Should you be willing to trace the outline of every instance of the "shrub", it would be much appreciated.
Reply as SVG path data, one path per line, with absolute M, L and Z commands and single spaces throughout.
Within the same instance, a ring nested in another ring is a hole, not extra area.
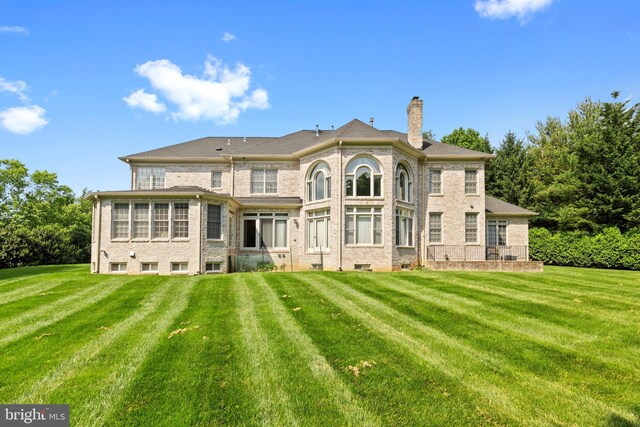
M 543 228 L 532 228 L 529 233 L 530 247 L 530 254 L 532 259 L 542 261 L 549 264 L 584 267 L 618 268 L 640 270 L 640 233 L 633 231 L 622 234 L 618 228 L 612 227 L 594 235 L 590 235 L 583 232 L 558 232 L 554 234 Z

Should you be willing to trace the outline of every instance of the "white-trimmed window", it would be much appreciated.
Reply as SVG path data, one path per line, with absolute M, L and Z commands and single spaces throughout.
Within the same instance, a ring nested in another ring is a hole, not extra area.
M 156 262 L 142 262 L 141 265 L 141 272 L 144 273 L 157 273 L 158 271 L 158 263 Z
M 382 193 L 382 172 L 378 161 L 369 157 L 357 157 L 349 162 L 346 169 L 346 195 L 349 197 L 380 197 Z
M 222 239 L 222 206 L 217 204 L 207 204 L 207 239 L 215 239 L 217 240 Z
M 179 203 L 174 203 L 173 208 L 173 238 L 189 238 L 189 202 L 181 202 Z
M 129 203 L 114 203 L 112 207 L 112 239 L 129 239 Z
M 442 243 L 442 213 L 429 213 L 429 243 Z
M 150 207 L 149 203 L 134 203 L 133 214 L 133 239 L 148 239 L 150 230 L 149 231 L 150 218 L 149 207 Z
M 212 171 L 211 174 L 211 187 L 214 189 L 221 189 L 222 187 L 222 172 L 220 171 Z
M 251 181 L 250 185 L 252 194 L 273 194 L 277 193 L 277 169 L 251 169 Z
M 345 230 L 345 243 L 349 245 L 382 245 L 382 208 L 378 207 L 346 207 Z
M 312 168 L 307 177 L 307 200 L 312 201 L 329 199 L 331 196 L 331 181 L 330 168 L 326 162 L 320 162 Z
M 174 273 L 179 273 L 183 274 L 188 273 L 188 262 L 172 262 L 171 265 L 171 272 Z
M 465 243 L 478 243 L 478 213 L 465 213 Z
M 243 248 L 250 249 L 272 248 L 281 249 L 286 249 L 288 246 L 287 234 L 288 235 L 288 213 L 245 213 L 243 216 Z
M 414 246 L 413 237 L 413 211 L 408 209 L 396 209 L 396 246 L 412 247 Z
M 442 194 L 442 169 L 429 169 L 429 181 L 428 190 L 429 194 Z
M 502 246 L 507 245 L 507 227 L 508 223 L 507 220 L 487 220 L 487 246 Z
M 412 201 L 412 190 L 413 192 L 411 175 L 407 167 L 403 163 L 399 163 L 396 170 L 396 198 L 401 201 L 410 202 Z
M 205 267 L 205 272 L 208 273 L 217 273 L 222 272 L 222 262 L 216 261 L 218 262 L 213 261 L 215 262 L 206 262 Z
M 144 167 L 138 166 L 136 169 L 136 190 L 155 189 L 164 188 L 165 184 L 166 168 L 162 167 Z
M 322 210 L 307 212 L 307 246 L 310 251 L 324 251 L 329 249 L 329 237 L 330 215 L 330 210 Z
M 478 194 L 477 173 L 477 169 L 465 169 L 465 194 Z
M 169 238 L 169 203 L 155 203 L 153 207 L 153 238 Z
M 110 272 L 115 273 L 127 273 L 127 263 L 125 262 L 112 262 L 114 263 L 110 263 Z

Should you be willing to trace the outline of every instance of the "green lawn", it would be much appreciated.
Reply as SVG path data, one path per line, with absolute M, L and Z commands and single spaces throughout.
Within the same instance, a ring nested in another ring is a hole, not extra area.
M 73 425 L 197 425 L 230 424 L 307 425 L 640 425 L 640 273 L 633 272 L 547 267 L 544 274 L 428 272 L 376 273 L 254 273 L 194 277 L 122 276 L 90 275 L 87 266 L 59 266 L 0 270 L 0 403 L 69 403 Z

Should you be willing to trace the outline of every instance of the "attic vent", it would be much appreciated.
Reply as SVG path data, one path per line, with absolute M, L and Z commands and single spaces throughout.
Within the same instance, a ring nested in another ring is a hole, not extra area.
M 334 125 L 331 125 L 331 129 L 333 133 L 334 131 Z
M 374 123 L 374 119 L 372 116 L 369 120 L 370 126 L 372 126 L 373 128 Z
M 319 126 L 320 125 L 316 124 L 316 137 L 319 136 L 320 131 L 319 130 Z
M 222 151 L 222 147 L 218 147 L 217 146 L 216 151 Z
M 247 142 L 247 138 L 245 137 L 243 137 L 243 142 Z

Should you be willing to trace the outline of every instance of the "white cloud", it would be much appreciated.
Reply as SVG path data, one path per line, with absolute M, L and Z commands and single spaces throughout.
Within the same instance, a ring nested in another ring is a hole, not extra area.
M 523 23 L 534 13 L 542 10 L 550 5 L 554 0 L 476 0 L 474 7 L 481 17 L 493 19 L 507 19 L 515 16 Z
M 0 92 L 8 92 L 17 95 L 22 101 L 26 102 L 29 100 L 28 96 L 24 93 L 28 88 L 27 84 L 23 81 L 17 80 L 19 81 L 12 82 L 8 81 L 1 77 L 0 78 Z
M 0 33 L 18 33 L 26 35 L 29 35 L 29 29 L 19 26 L 0 26 Z
M 166 107 L 163 103 L 159 102 L 156 94 L 151 94 L 147 93 L 142 89 L 139 90 L 132 93 L 127 97 L 122 98 L 130 108 L 140 108 L 153 113 L 161 113 L 166 111 Z
M 26 135 L 44 126 L 50 122 L 44 117 L 46 112 L 44 109 L 36 105 L 31 106 L 23 107 L 13 107 L 0 112 L 0 125 L 9 131 L 14 133 Z
M 222 35 L 221 40 L 227 43 L 232 41 L 236 39 L 236 37 L 234 34 L 227 32 L 226 32 Z
M 211 119 L 224 124 L 234 122 L 242 112 L 252 108 L 257 109 L 269 109 L 268 93 L 260 88 L 249 93 L 251 73 L 248 67 L 238 62 L 234 70 L 224 66 L 220 60 L 212 56 L 208 56 L 205 64 L 202 78 L 182 73 L 180 67 L 165 59 L 150 61 L 135 67 L 135 72 L 141 76 L 147 78 L 154 89 L 176 107 L 176 111 L 172 112 L 171 116 L 177 120 L 190 120 Z

